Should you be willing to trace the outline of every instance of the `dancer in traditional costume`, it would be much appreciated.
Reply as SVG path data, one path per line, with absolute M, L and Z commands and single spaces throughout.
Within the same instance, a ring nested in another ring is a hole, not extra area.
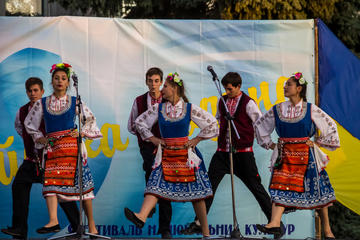
M 261 111 L 253 99 L 248 96 L 241 90 L 242 82 L 241 76 L 236 72 L 229 72 L 222 78 L 221 82 L 226 92 L 224 99 L 240 138 L 238 139 L 233 129 L 231 135 L 233 150 L 233 163 L 234 173 L 245 185 L 253 195 L 267 218 L 270 222 L 271 214 L 271 200 L 267 192 L 261 182 L 261 178 L 257 167 L 253 151 L 254 133 L 254 124 L 262 115 Z M 220 130 L 218 141 L 218 147 L 211 160 L 208 173 L 209 177 L 214 193 L 215 198 L 217 188 L 226 174 L 230 174 L 230 159 L 229 155 L 230 147 L 230 143 L 228 131 L 228 121 L 226 118 L 226 110 L 223 102 L 219 101 L 218 105 L 217 118 L 219 120 Z M 181 233 L 187 235 L 199 233 L 200 229 L 199 219 L 195 218 L 194 222 L 190 223 Z M 209 198 L 205 200 L 207 213 L 210 209 L 214 198 Z M 285 234 L 283 225 L 281 235 Z
M 160 88 L 163 82 L 163 73 L 161 69 L 156 67 L 152 67 L 145 73 L 146 83 L 149 91 L 139 96 L 135 99 L 133 104 L 128 122 L 128 131 L 133 134 L 137 136 L 141 155 L 143 159 L 143 169 L 145 172 L 145 181 L 147 182 L 149 178 L 152 171 L 152 167 L 155 157 L 155 152 L 156 146 L 151 142 L 144 141 L 139 134 L 136 129 L 135 122 L 136 118 L 144 112 L 152 107 L 153 105 L 161 103 L 163 99 L 161 93 Z M 170 224 L 171 220 L 172 212 L 171 202 L 164 199 L 159 199 L 158 203 L 159 205 L 159 225 L 158 234 L 161 234 L 161 237 L 166 239 L 171 238 Z M 155 137 L 160 137 L 160 132 L 159 127 L 156 122 L 151 130 Z M 155 207 L 150 213 L 148 217 L 152 217 L 153 213 L 155 213 Z
M 17 239 L 27 239 L 28 227 L 28 218 L 31 186 L 35 183 L 41 183 L 42 179 L 42 172 L 40 166 L 40 159 L 42 150 L 35 150 L 34 143 L 32 137 L 26 132 L 24 124 L 25 119 L 37 100 L 41 99 L 44 92 L 42 80 L 36 77 L 31 77 L 25 81 L 26 92 L 29 99 L 29 102 L 20 108 L 16 114 L 15 123 L 15 128 L 17 132 L 23 139 L 26 157 L 17 172 L 12 185 L 12 226 L 0 230 L 4 233 L 10 235 Z M 72 230 L 76 232 L 79 222 L 79 212 L 75 202 L 62 202 L 60 205 L 64 211 L 71 225 Z M 44 122 L 42 122 L 40 126 L 40 131 L 45 132 Z
M 328 207 L 336 200 L 333 188 L 330 183 L 328 175 L 324 169 L 328 162 L 328 157 L 317 147 L 320 146 L 330 150 L 334 150 L 340 146 L 336 123 L 323 111 L 315 105 L 310 103 L 306 102 L 306 88 L 307 84 L 301 72 L 296 72 L 286 82 L 284 89 L 284 95 L 290 100 L 276 105 L 272 108 L 262 117 L 256 122 L 255 126 L 258 143 L 265 148 L 274 150 L 271 161 L 272 175 L 269 191 L 272 199 L 272 214 L 271 221 L 264 226 L 257 225 L 258 229 L 263 232 L 272 234 L 279 233 L 281 217 L 285 210 L 294 209 L 319 209 L 326 240 L 335 239 L 331 230 L 328 215 Z M 272 142 L 270 134 L 275 130 L 279 137 L 277 144 Z M 316 129 L 320 131 L 319 135 L 315 135 L 314 143 L 310 138 L 316 133 Z
M 177 73 L 170 73 L 167 77 L 162 90 L 163 98 L 168 101 L 154 106 L 145 112 L 136 119 L 136 127 L 138 132 L 144 140 L 148 140 L 158 147 L 154 165 L 145 190 L 145 198 L 141 209 L 139 213 L 135 213 L 125 207 L 125 216 L 138 227 L 143 227 L 150 212 L 157 202 L 159 198 L 180 202 L 191 201 L 195 211 L 200 220 L 203 236 L 209 236 L 209 230 L 207 220 L 205 203 L 204 199 L 212 197 L 213 193 L 201 154 L 195 146 L 202 140 L 212 138 L 218 136 L 218 127 L 216 119 L 209 113 L 193 104 L 189 103 L 184 93 L 184 83 Z M 190 122 L 191 120 L 201 129 L 198 135 L 190 140 L 188 138 Z M 161 135 L 161 139 L 154 136 L 151 131 L 152 125 L 158 121 Z
M 77 103 L 76 97 L 67 95 L 67 91 L 70 86 L 71 65 L 64 63 L 59 64 L 54 64 L 51 69 L 52 77 L 53 94 L 37 101 L 25 120 L 25 126 L 27 131 L 32 137 L 35 143 L 35 147 L 40 148 L 46 145 L 47 157 L 45 164 L 45 168 L 43 188 L 43 195 L 46 199 L 50 219 L 48 223 L 37 231 L 40 233 L 46 233 L 60 228 L 58 223 L 57 212 L 57 207 L 58 201 L 75 201 L 80 199 L 78 177 L 78 170 L 77 161 L 78 151 L 77 138 L 79 134 L 75 124 L 77 109 L 76 105 Z M 89 232 L 95 234 L 97 233 L 93 216 L 92 205 L 92 200 L 94 197 L 94 185 L 93 178 L 87 163 L 86 150 L 85 145 L 82 146 L 83 160 L 83 174 L 82 178 L 84 209 L 88 219 Z M 87 106 L 83 104 L 82 113 L 86 120 L 82 120 L 82 129 L 81 136 L 92 139 L 98 139 L 103 136 L 97 127 L 95 117 Z M 45 124 L 46 136 L 38 129 L 42 120 L 44 120 Z

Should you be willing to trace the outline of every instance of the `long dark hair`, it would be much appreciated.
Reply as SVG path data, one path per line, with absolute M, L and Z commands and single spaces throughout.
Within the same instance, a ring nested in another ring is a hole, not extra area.
M 167 83 L 169 83 L 172 87 L 176 88 L 177 92 L 178 95 L 187 103 L 189 103 L 189 101 L 187 97 L 186 98 L 184 82 L 181 78 L 179 82 L 175 82 L 173 76 L 169 74 L 166 79 Z M 176 74 L 179 76 L 177 73 L 173 73 Z
M 298 79 L 294 76 L 289 77 L 296 83 L 296 86 L 301 86 L 302 88 L 299 95 L 301 96 L 299 97 L 303 99 L 303 101 L 307 102 L 307 96 L 306 98 L 307 88 L 307 83 L 305 82 L 304 84 L 300 84 L 299 79 Z

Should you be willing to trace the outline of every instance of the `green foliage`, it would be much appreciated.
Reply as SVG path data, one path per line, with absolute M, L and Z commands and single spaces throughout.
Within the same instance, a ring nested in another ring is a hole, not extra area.
M 126 0 L 125 3 L 135 3 L 136 7 L 130 9 L 129 13 L 127 14 L 126 18 L 135 18 L 158 19 L 194 19 L 215 18 L 219 18 L 218 12 L 212 11 L 212 7 L 210 1 L 206 0 L 146 0 Z
M 336 10 L 334 15 L 332 19 L 327 24 L 334 32 L 340 40 L 346 44 L 348 48 L 349 48 L 359 56 L 360 54 L 360 0 L 347 0 L 345 1 L 341 1 L 336 4 Z
M 339 203 L 335 203 L 333 207 L 329 207 L 329 216 L 332 230 L 337 239 L 350 240 L 360 239 L 360 216 L 345 207 Z
M 49 2 L 56 2 L 64 8 L 74 13 L 80 11 L 82 15 L 94 15 L 98 17 L 120 17 L 122 5 L 122 1 L 120 0 L 64 0 L 49 0 Z
M 223 2 L 224 9 L 221 10 L 221 15 L 223 19 L 242 19 L 240 20 L 249 19 L 304 19 L 319 18 L 323 19 L 325 21 L 329 20 L 334 15 L 335 7 L 335 3 L 340 0 L 328 0 L 324 1 L 318 0 L 314 1 L 302 0 L 234 0 L 218 0 Z

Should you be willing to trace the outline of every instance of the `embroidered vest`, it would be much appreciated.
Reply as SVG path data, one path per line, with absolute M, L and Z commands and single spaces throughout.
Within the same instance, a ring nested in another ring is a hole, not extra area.
M 68 103 L 66 108 L 63 110 L 59 112 L 53 112 L 49 109 L 49 105 L 50 97 L 51 96 L 43 98 L 42 99 L 43 112 L 44 116 L 46 133 L 50 133 L 60 131 L 76 128 L 75 121 L 76 116 L 75 112 L 76 102 L 76 97 L 72 96 L 73 97 L 69 97 L 69 103 Z
M 136 101 L 138 112 L 138 116 L 139 116 L 148 109 L 147 104 L 147 94 L 149 94 L 148 92 L 144 94 L 137 97 L 135 101 Z M 154 135 L 156 137 L 160 138 L 160 132 L 159 127 L 157 121 L 153 126 L 151 131 Z M 139 133 L 136 133 L 138 140 L 138 144 L 140 148 L 143 145 L 154 145 L 150 142 L 143 141 Z
M 252 121 L 249 117 L 246 112 L 246 107 L 247 103 L 252 99 L 243 92 L 238 104 L 236 111 L 235 109 L 234 117 L 235 119 L 233 120 L 236 128 L 240 136 L 238 140 L 235 133 L 232 127 L 231 135 L 233 147 L 237 150 L 253 146 L 254 135 L 254 131 Z M 228 122 L 225 117 L 226 110 L 222 101 L 219 102 L 220 124 L 220 130 L 218 140 L 218 149 L 226 149 L 226 139 L 228 128 Z M 224 95 L 225 103 L 228 97 Z
M 29 110 L 30 102 L 20 108 L 19 113 L 19 117 L 22 127 L 22 137 L 23 139 L 26 156 L 29 159 L 35 159 L 36 157 L 36 155 L 34 151 L 34 143 L 32 138 L 27 132 L 24 126 L 24 122 L 29 112 Z M 44 122 L 42 119 L 39 129 L 45 136 L 45 131 Z M 36 107 L 38 106 L 33 106 Z

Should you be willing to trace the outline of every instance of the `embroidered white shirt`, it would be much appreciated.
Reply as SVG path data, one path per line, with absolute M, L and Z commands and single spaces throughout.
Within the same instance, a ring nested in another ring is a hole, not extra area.
M 15 124 L 14 122 L 16 132 L 22 137 L 22 125 L 20 119 L 20 109 L 19 109 L 16 114 L 15 120 Z
M 336 123 L 327 114 L 314 104 L 311 104 L 311 119 L 314 123 L 317 128 L 320 132 L 319 136 L 315 137 L 315 142 L 321 146 L 330 150 L 333 150 L 340 147 L 340 140 L 338 135 Z M 273 142 L 271 138 L 271 134 L 275 128 L 275 119 L 273 109 L 272 107 L 267 113 L 256 122 L 255 127 L 256 137 L 259 145 L 267 149 L 269 149 Z M 304 109 L 303 108 L 303 102 L 302 100 L 294 106 L 290 101 L 280 103 L 281 117 L 287 121 L 295 121 L 299 118 L 302 117 Z
M 193 104 L 191 104 L 191 120 L 200 128 L 200 132 L 197 136 L 207 139 L 215 137 L 219 135 L 219 130 L 216 118 L 208 112 Z M 151 129 L 154 124 L 158 121 L 158 112 L 159 104 L 156 104 L 150 108 L 138 117 L 135 121 L 136 128 L 143 140 L 145 140 L 153 136 Z M 183 116 L 186 112 L 185 103 L 183 99 L 180 99 L 174 106 L 169 102 L 165 102 L 165 108 L 166 114 L 165 118 L 176 120 Z
M 26 131 L 30 134 L 35 142 L 39 137 L 44 137 L 42 133 L 39 129 L 43 115 L 43 109 L 41 99 L 39 99 L 34 105 L 31 109 L 24 122 L 25 127 Z M 102 138 L 102 135 L 96 123 L 96 118 L 88 107 L 83 103 L 83 111 L 82 113 L 85 117 L 85 122 L 81 116 L 83 126 L 82 127 L 82 132 L 86 138 L 95 139 Z M 48 109 L 53 112 L 60 112 L 69 107 L 68 105 L 70 96 L 66 95 L 58 99 L 55 95 L 51 95 L 50 97 Z M 44 147 L 42 144 L 35 143 L 35 148 L 40 149 Z M 78 112 L 76 107 L 76 113 Z
M 127 125 L 128 130 L 131 134 L 136 135 L 136 131 L 135 122 L 136 118 L 139 116 L 137 104 L 136 99 L 135 99 L 133 103 L 132 107 L 128 121 L 128 127 Z M 147 96 L 147 109 L 149 109 L 156 104 L 152 104 L 152 98 L 148 91 Z

